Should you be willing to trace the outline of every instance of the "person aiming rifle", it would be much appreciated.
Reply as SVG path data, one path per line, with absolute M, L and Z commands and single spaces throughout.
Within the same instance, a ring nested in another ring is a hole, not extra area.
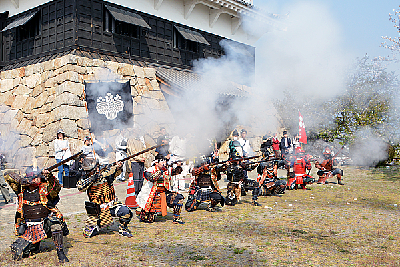
M 128 228 L 128 224 L 133 216 L 132 212 L 129 208 L 118 201 L 113 183 L 116 178 L 122 171 L 123 162 L 131 159 L 158 147 L 159 146 L 154 146 L 134 154 L 112 164 L 100 165 L 96 157 L 85 157 L 82 161 L 82 168 L 84 172 L 77 184 L 78 190 L 82 192 L 86 191 L 89 199 L 90 200 L 85 202 L 85 206 L 88 216 L 87 220 L 85 222 L 85 228 L 83 232 L 84 237 L 90 238 L 100 233 L 101 228 L 105 228 L 113 224 L 113 217 L 119 217 L 119 235 L 129 238 L 133 236 Z
M 343 170 L 333 167 L 338 164 L 337 163 L 335 159 L 344 147 L 344 146 L 333 156 L 332 157 L 332 152 L 329 146 L 326 146 L 323 152 L 323 159 L 321 159 L 315 163 L 316 168 L 320 170 L 316 173 L 319 177 L 317 184 L 328 184 L 328 179 L 336 175 L 337 176 L 337 180 L 339 185 L 344 185 L 342 178 L 343 174 Z

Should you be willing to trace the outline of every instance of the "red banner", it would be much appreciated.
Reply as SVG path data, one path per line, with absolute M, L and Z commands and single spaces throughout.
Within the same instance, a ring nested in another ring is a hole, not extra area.
M 307 137 L 305 129 L 305 125 L 303 119 L 303 118 L 300 112 L 299 113 L 299 142 L 305 144 L 307 144 Z

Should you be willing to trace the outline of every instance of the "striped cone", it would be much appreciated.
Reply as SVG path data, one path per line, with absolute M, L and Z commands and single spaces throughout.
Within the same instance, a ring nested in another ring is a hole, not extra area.
M 135 189 L 133 179 L 133 173 L 130 173 L 129 176 L 128 184 L 127 189 L 127 195 L 125 203 L 125 205 L 131 208 L 135 208 L 134 209 L 138 208 L 138 205 L 136 201 Z

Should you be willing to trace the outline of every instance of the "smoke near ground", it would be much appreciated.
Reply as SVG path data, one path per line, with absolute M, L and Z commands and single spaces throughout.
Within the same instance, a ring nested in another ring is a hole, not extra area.
M 385 142 L 380 138 L 375 135 L 371 129 L 367 128 L 357 131 L 355 141 L 351 148 L 350 156 L 352 159 L 354 165 L 359 166 L 375 166 L 378 162 L 386 160 L 388 157 L 388 143 Z

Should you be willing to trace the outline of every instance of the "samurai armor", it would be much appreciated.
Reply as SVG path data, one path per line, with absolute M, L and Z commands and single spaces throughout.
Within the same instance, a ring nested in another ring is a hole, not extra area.
M 88 215 L 92 215 L 97 216 L 100 214 L 100 205 L 92 202 L 86 201 L 85 202 L 85 208 L 87 212 Z
M 27 219 L 31 219 L 33 220 L 40 219 L 44 218 L 48 216 L 49 212 L 48 208 L 47 208 L 41 204 L 31 206 L 29 205 L 25 205 L 24 203 L 23 208 L 24 218 Z
M 23 235 L 21 237 L 33 243 L 33 244 L 45 239 L 47 236 L 45 232 L 43 227 L 43 223 L 37 223 L 39 224 L 28 225 L 27 229 Z
M 211 179 L 211 175 L 207 175 L 207 174 L 202 173 L 198 176 L 197 180 L 198 186 L 203 187 L 210 187 L 214 184 L 213 183 Z
M 27 251 L 29 246 L 31 243 L 31 242 L 22 238 L 19 238 L 11 244 L 11 251 L 13 256 L 13 260 L 15 260 L 17 261 L 22 259 L 23 253 Z

